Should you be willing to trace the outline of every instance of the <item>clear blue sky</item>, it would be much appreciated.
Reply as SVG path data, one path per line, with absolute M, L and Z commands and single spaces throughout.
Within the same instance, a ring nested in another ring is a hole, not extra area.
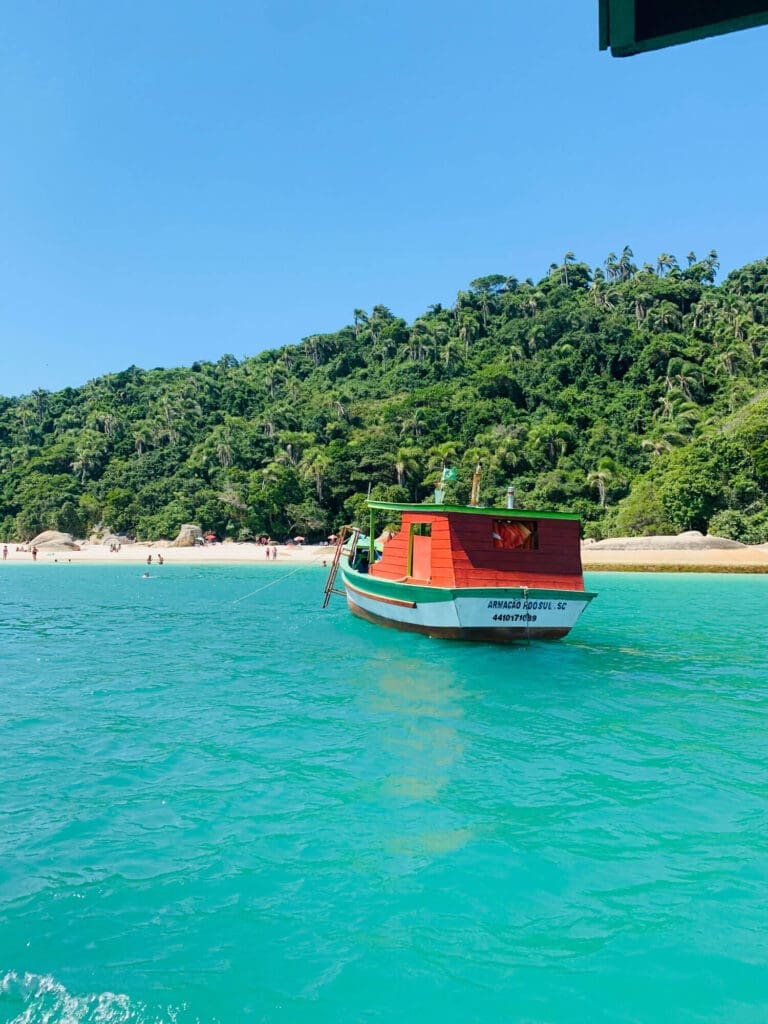
M 129 366 L 177 366 L 231 352 L 238 358 L 351 323 L 352 309 L 382 303 L 410 321 L 434 301 L 448 304 L 471 279 L 491 272 L 538 278 L 569 249 L 594 266 L 629 243 L 639 261 L 718 249 L 724 272 L 768 253 L 767 28 L 761 28 L 621 61 L 597 50 L 597 0 L 581 3 L 510 0 L 242 0 L 145 2 L 6 0 L 0 44 L 0 394 L 13 395 L 41 387 L 53 390 Z

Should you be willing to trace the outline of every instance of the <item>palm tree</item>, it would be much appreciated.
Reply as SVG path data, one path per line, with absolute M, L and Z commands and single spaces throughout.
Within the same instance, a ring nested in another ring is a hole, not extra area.
M 427 471 L 431 473 L 437 470 L 442 470 L 447 464 L 451 465 L 456 461 L 459 448 L 458 442 L 450 441 L 446 441 L 429 448 L 428 455 Z
M 640 327 L 645 318 L 648 307 L 652 300 L 652 296 L 645 292 L 639 292 L 635 294 L 635 315 L 638 328 Z
M 675 404 L 674 399 L 674 394 L 668 386 L 668 390 L 659 399 L 657 403 L 657 408 L 653 415 L 653 419 L 672 419 Z
M 88 426 L 104 433 L 108 438 L 116 433 L 120 425 L 120 419 L 116 414 L 110 411 L 99 408 L 89 413 L 86 422 Z
M 516 361 L 525 358 L 525 352 L 522 346 L 516 343 L 512 343 L 507 346 L 506 351 L 507 358 L 511 366 Z
M 552 466 L 556 465 L 558 458 L 566 453 L 569 446 L 573 441 L 573 432 L 567 424 L 552 417 L 537 425 L 531 430 L 529 437 L 529 444 L 531 448 L 543 452 Z
M 660 277 L 664 277 L 673 267 L 677 267 L 677 261 L 675 257 L 666 253 L 662 253 L 657 258 L 656 265 L 657 275 Z
M 715 277 L 720 265 L 718 254 L 716 250 L 711 249 L 704 261 L 708 269 L 708 277 L 710 282 L 714 282 Z
M 542 327 L 538 324 L 534 324 L 528 333 L 526 339 L 529 356 L 534 356 L 539 346 L 539 342 L 546 340 L 546 336 Z
M 701 376 L 699 367 L 695 364 L 678 357 L 673 357 L 668 364 L 665 381 L 669 391 L 677 386 L 689 401 L 694 401 L 691 390 L 691 384 Z
M 730 377 L 734 376 L 736 363 L 744 360 L 747 354 L 747 350 L 746 346 L 740 345 L 731 345 L 718 353 L 716 362 L 719 369 L 723 370 Z
M 636 272 L 637 268 L 632 262 L 633 252 L 629 246 L 625 245 L 622 250 L 617 266 L 617 273 L 620 280 L 625 281 L 630 280 Z
M 411 359 L 418 361 L 423 360 L 426 351 L 425 344 L 430 337 L 430 332 L 429 327 L 422 319 L 416 319 L 413 324 L 410 333 L 408 345 L 408 351 Z
M 312 335 L 305 341 L 305 348 L 312 359 L 314 366 L 318 367 L 320 364 L 324 348 L 321 337 L 317 335 Z
M 667 300 L 663 300 L 660 304 L 649 311 L 648 315 L 649 325 L 657 331 L 676 330 L 680 328 L 682 319 L 679 309 L 672 303 Z
M 421 436 L 424 425 L 424 420 L 422 411 L 416 408 L 403 417 L 400 423 L 400 436 L 412 435 L 417 439 Z
M 356 337 L 358 337 L 363 326 L 368 324 L 369 319 L 367 313 L 362 309 L 356 308 L 353 312 L 354 332 Z
M 711 321 L 718 307 L 712 297 L 704 293 L 700 298 L 698 302 L 691 307 L 692 319 L 692 326 L 695 328 L 707 326 Z
M 42 423 L 45 413 L 47 405 L 47 401 L 50 396 L 50 392 L 44 389 L 36 389 L 31 392 L 31 397 L 34 401 L 36 414 L 38 423 Z
M 141 419 L 134 422 L 132 430 L 133 439 L 136 450 L 139 457 L 143 455 L 145 447 L 150 443 L 155 436 L 155 432 L 151 423 L 146 419 Z
M 405 487 L 406 477 L 419 471 L 420 467 L 420 450 L 413 448 L 402 448 L 397 451 L 394 463 L 394 467 L 396 471 L 398 486 Z
M 521 426 L 515 425 L 496 424 L 488 430 L 476 436 L 474 440 L 476 446 L 490 453 L 488 460 L 489 467 L 505 475 L 523 463 L 522 438 L 525 432 Z
M 446 367 L 448 367 L 452 362 L 456 352 L 456 344 L 450 339 L 444 343 L 442 350 L 441 357 Z
M 465 357 L 468 353 L 470 343 L 476 335 L 479 325 L 476 314 L 473 312 L 464 310 L 461 314 L 459 321 L 459 337 L 464 343 Z
M 606 274 L 609 281 L 612 280 L 618 276 L 618 261 L 615 253 L 610 252 L 606 258 L 605 262 Z
M 264 376 L 264 383 L 268 390 L 271 398 L 275 398 L 276 389 L 281 379 L 281 374 L 277 371 L 277 367 L 273 366 L 267 370 Z
M 105 441 L 103 436 L 92 430 L 87 428 L 80 433 L 75 450 L 75 457 L 71 464 L 71 468 L 80 475 L 80 481 L 83 485 L 91 470 L 95 468 L 105 449 Z
M 662 433 L 643 439 L 640 446 L 650 451 L 653 456 L 658 457 L 670 450 L 672 447 L 679 446 L 685 443 L 685 438 L 681 433 L 671 430 L 667 430 Z
M 590 286 L 590 290 L 595 306 L 600 306 L 605 304 L 606 285 L 605 279 L 605 275 L 601 268 L 596 268 Z
M 701 409 L 693 402 L 683 400 L 678 394 L 677 399 L 673 404 L 671 423 L 671 430 L 682 435 L 692 433 L 701 417 Z
M 80 483 L 84 484 L 89 470 L 92 468 L 93 461 L 91 452 L 86 449 L 77 449 L 76 457 L 70 465 L 75 472 L 80 474 Z
M 469 292 L 463 291 L 459 291 L 454 304 L 452 308 L 452 312 L 455 320 L 459 320 L 462 311 L 468 308 L 473 309 L 472 296 Z
M 304 451 L 310 446 L 314 436 L 307 431 L 283 430 L 278 433 L 277 438 L 282 451 L 276 456 L 276 460 L 297 467 Z
M 569 251 L 564 254 L 562 264 L 560 268 L 563 281 L 566 287 L 569 287 L 569 281 L 568 270 L 569 264 L 572 264 L 575 260 L 575 254 L 571 251 Z
M 300 464 L 301 470 L 305 478 L 312 480 L 315 486 L 318 502 L 322 502 L 323 496 L 322 492 L 324 479 L 332 464 L 332 460 L 323 449 L 314 446 L 305 452 Z
M 597 468 L 587 474 L 587 483 L 592 487 L 597 489 L 601 508 L 605 509 L 606 505 L 607 487 L 614 475 L 615 465 L 611 459 L 605 458 L 600 460 Z

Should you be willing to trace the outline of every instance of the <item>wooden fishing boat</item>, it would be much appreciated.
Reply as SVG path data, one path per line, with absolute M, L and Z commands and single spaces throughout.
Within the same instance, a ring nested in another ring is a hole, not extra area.
M 344 594 L 352 614 L 384 626 L 445 638 L 506 642 L 538 638 L 555 639 L 566 635 L 595 595 L 584 590 L 580 548 L 580 517 L 566 513 L 450 505 L 422 505 L 369 501 L 371 516 L 370 536 L 364 539 L 356 528 L 345 530 L 339 538 L 325 590 L 325 607 L 332 593 Z M 379 510 L 401 515 L 401 529 L 381 546 L 374 542 L 374 514 Z M 335 586 L 340 573 L 342 588 Z

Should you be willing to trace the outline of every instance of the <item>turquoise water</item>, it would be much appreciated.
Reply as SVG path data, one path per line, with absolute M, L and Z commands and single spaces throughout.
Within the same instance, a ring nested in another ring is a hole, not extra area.
M 567 640 L 510 648 L 464 645 L 391 632 L 351 618 L 341 599 L 320 610 L 324 571 L 308 566 L 285 580 L 285 567 L 162 567 L 147 581 L 136 566 L 0 565 L 0 781 L 0 1020 L 38 1024 L 137 1022 L 419 1022 L 764 1022 L 768 1017 L 767 577 L 591 574 L 586 582 L 600 593 Z

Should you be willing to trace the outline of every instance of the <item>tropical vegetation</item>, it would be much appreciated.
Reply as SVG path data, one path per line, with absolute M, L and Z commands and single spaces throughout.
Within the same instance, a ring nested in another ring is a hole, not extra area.
M 481 466 L 480 502 L 501 503 L 511 482 L 519 506 L 576 510 L 589 536 L 706 530 L 752 543 L 768 542 L 768 260 L 757 260 L 716 283 L 718 254 L 679 261 L 668 253 L 638 267 L 630 247 L 593 269 L 568 252 L 537 282 L 499 274 L 478 277 L 447 307 L 434 303 L 410 324 L 383 305 L 354 310 L 352 322 L 339 330 L 239 360 L 230 355 L 182 368 L 125 369 L 64 390 L 0 399 L 0 536 L 24 540 L 49 527 L 84 537 L 96 529 L 150 539 L 173 536 L 184 522 L 193 522 L 223 538 L 322 536 L 362 516 L 367 496 L 390 500 L 428 500 L 445 467 L 457 469 L 445 500 L 467 501 L 475 467 Z

